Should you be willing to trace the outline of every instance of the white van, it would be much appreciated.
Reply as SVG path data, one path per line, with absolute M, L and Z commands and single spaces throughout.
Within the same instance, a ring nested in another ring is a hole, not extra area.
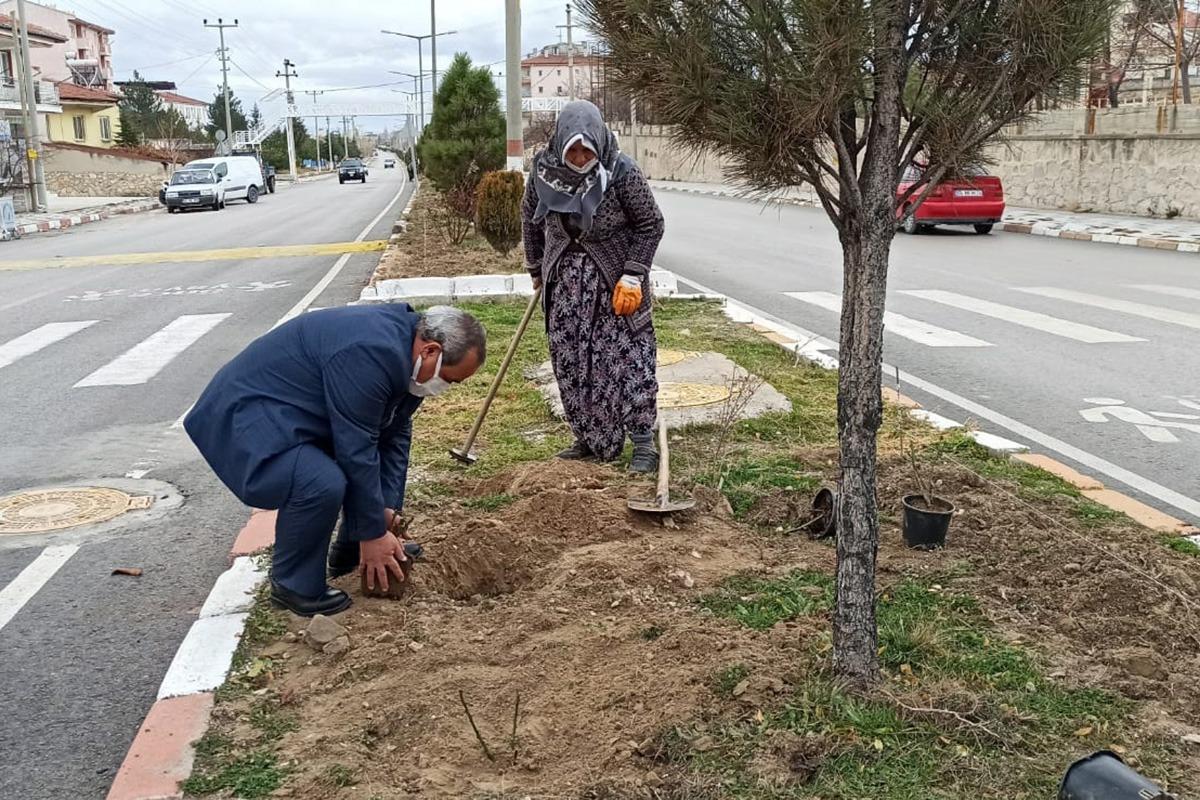
M 244 199 L 249 203 L 256 203 L 260 195 L 267 193 L 267 184 L 258 161 L 254 156 L 221 156 L 189 162 L 182 169 L 203 169 L 212 170 L 220 181 L 224 194 L 225 201 Z

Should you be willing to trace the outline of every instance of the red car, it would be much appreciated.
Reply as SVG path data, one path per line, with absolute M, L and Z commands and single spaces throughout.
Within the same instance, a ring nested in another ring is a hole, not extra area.
M 897 190 L 897 218 L 903 231 L 908 234 L 919 234 L 934 225 L 972 225 L 977 234 L 985 235 L 991 232 L 993 225 L 1001 220 L 1005 207 L 1001 178 L 978 171 L 974 174 L 957 179 L 943 181 L 935 186 L 914 214 L 909 210 L 925 187 L 906 200 L 902 197 L 911 185 L 920 179 L 923 168 L 912 165 L 906 172 Z

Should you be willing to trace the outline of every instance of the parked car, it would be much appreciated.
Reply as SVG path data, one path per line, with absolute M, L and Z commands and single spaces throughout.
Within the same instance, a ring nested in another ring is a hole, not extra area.
M 354 158 L 347 158 L 342 161 L 339 166 L 338 182 L 343 184 L 348 180 L 358 180 L 365 184 L 368 172 L 366 167 L 360 159 Z
M 925 187 L 918 190 L 912 197 L 904 199 L 905 192 L 915 183 L 920 180 L 924 170 L 923 166 L 913 165 L 905 172 L 897 191 L 897 219 L 903 231 L 908 234 L 920 233 L 935 225 L 972 225 L 977 234 L 985 235 L 991 232 L 993 225 L 1001 220 L 1005 207 L 1002 183 L 1000 178 L 978 170 L 958 178 L 944 180 L 935 186 L 913 214 L 911 208 Z
M 224 192 L 225 200 L 245 199 L 250 204 L 257 202 L 260 195 L 266 193 L 268 187 L 258 157 L 251 155 L 232 155 L 192 161 L 185 165 L 184 169 L 207 169 L 213 171 L 219 179 Z
M 222 181 L 213 169 L 193 169 L 185 168 L 175 172 L 167 186 L 163 191 L 163 197 L 168 213 L 175 213 L 186 208 L 208 208 L 219 210 L 225 207 L 225 192 Z
M 395 168 L 396 163 L 394 158 L 388 158 L 384 160 L 383 165 L 385 169 Z

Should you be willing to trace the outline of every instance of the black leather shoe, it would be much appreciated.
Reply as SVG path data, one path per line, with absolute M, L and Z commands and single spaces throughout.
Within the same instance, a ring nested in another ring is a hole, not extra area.
M 565 460 L 584 460 L 593 458 L 595 456 L 587 445 L 577 440 L 569 447 L 559 452 L 555 457 Z
M 354 542 L 344 546 L 335 541 L 331 546 L 327 566 L 327 574 L 330 579 L 335 579 L 352 573 L 357 570 L 360 562 L 358 547 Z M 424 556 L 423 548 L 419 543 L 411 541 L 404 541 L 404 552 L 411 562 L 419 560 Z
M 330 615 L 339 613 L 349 608 L 352 603 L 350 596 L 342 590 L 327 588 L 321 596 L 313 598 L 302 596 L 283 587 L 272 579 L 270 599 L 274 604 L 303 617 L 311 617 L 317 614 Z

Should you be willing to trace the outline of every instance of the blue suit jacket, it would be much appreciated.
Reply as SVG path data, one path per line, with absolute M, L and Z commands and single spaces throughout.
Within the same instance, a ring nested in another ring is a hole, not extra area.
M 407 304 L 332 308 L 299 316 L 254 341 L 215 375 L 185 420 L 184 427 L 216 474 L 244 503 L 261 508 L 279 508 L 287 500 L 295 456 L 286 456 L 301 444 L 317 446 L 337 462 L 347 481 L 343 512 L 347 535 L 354 541 L 377 538 L 385 532 L 384 506 L 399 508 L 403 500 L 411 438 L 411 417 L 422 401 L 407 392 L 412 369 L 411 356 L 419 315 Z

